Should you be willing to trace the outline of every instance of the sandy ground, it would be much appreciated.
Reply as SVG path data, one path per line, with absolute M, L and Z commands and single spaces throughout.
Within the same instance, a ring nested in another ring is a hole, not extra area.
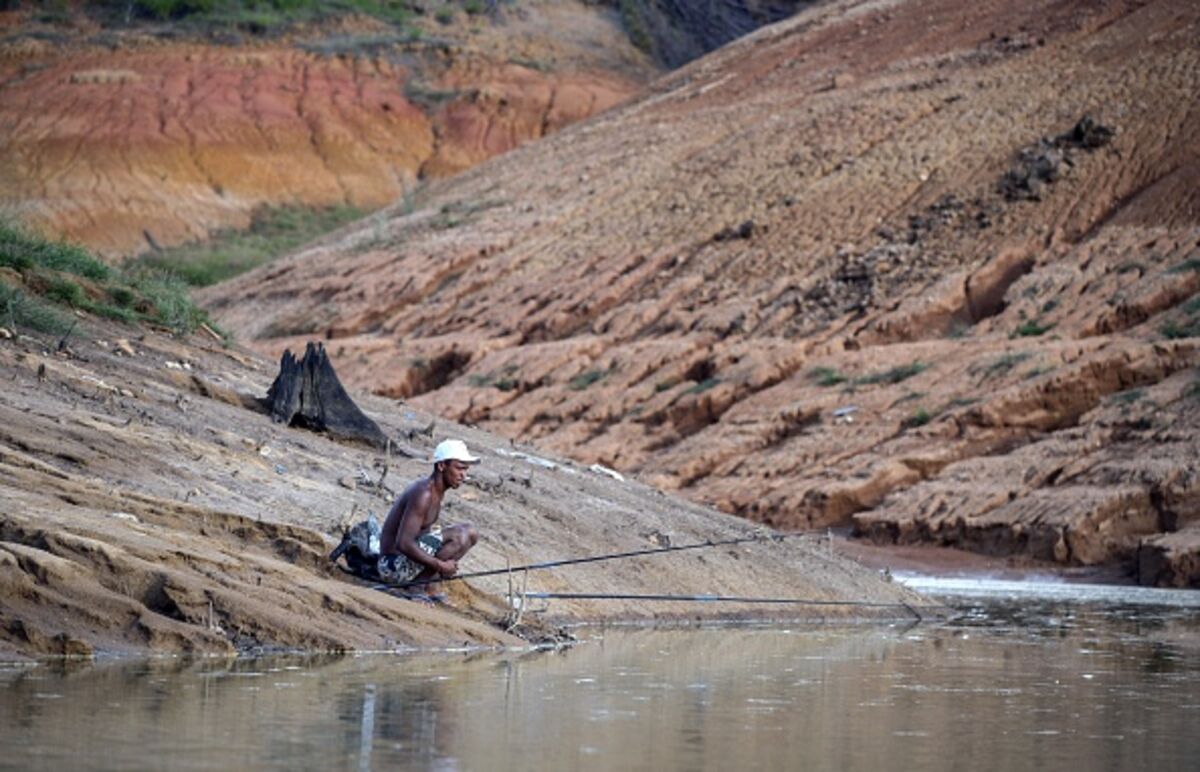
M 461 437 L 484 459 L 465 486 L 450 494 L 442 512 L 445 522 L 474 522 L 484 540 L 461 564 L 466 572 L 572 557 L 719 540 L 762 533 L 758 526 L 650 488 L 431 416 L 397 401 L 355 395 L 395 443 L 392 455 L 278 424 L 247 405 L 265 394 L 277 367 L 200 335 L 185 343 L 158 331 L 141 331 L 86 319 L 86 330 L 57 351 L 56 341 L 22 336 L 0 344 L 0 656 L 142 652 L 232 653 L 279 650 L 389 650 L 469 645 L 504 646 L 564 639 L 563 625 L 582 622 L 686 622 L 730 618 L 837 619 L 907 617 L 904 607 L 788 606 L 553 600 L 531 604 L 515 629 L 503 576 L 445 584 L 446 603 L 434 606 L 392 597 L 347 577 L 326 559 L 346 523 L 370 513 L 382 517 L 394 492 L 426 471 L 433 444 L 447 436 Z M 528 591 L 657 594 L 684 593 L 928 605 L 915 594 L 882 580 L 878 572 L 832 554 L 817 538 L 801 537 L 530 572 Z

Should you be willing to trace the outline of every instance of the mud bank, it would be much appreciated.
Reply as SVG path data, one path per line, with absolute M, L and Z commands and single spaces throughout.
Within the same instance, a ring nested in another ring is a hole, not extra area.
M 464 487 L 451 493 L 443 514 L 448 522 L 473 521 L 484 539 L 462 566 L 466 572 L 575 556 L 754 535 L 753 525 L 647 487 L 432 416 L 398 401 L 362 396 L 359 403 L 396 443 L 391 457 L 369 448 L 340 444 L 305 430 L 278 425 L 245 404 L 265 394 L 277 366 L 200 336 L 184 342 L 164 334 L 87 320 L 88 336 L 74 336 L 60 352 L 55 339 L 0 338 L 0 657 L 148 652 L 219 654 L 273 650 L 387 650 L 460 646 L 511 646 L 551 638 L 562 624 L 582 622 L 728 619 L 761 615 L 761 608 L 742 605 L 661 608 L 635 602 L 548 601 L 524 615 L 520 629 L 504 631 L 506 577 L 445 584 L 446 604 L 430 606 L 390 596 L 348 578 L 326 560 L 344 523 L 372 512 L 381 517 L 395 489 L 424 473 L 434 443 L 446 436 L 462 436 L 484 460 Z M 922 604 L 921 599 L 804 538 L 532 572 L 527 589 L 540 592 L 708 593 Z M 823 607 L 792 610 L 789 616 L 811 618 L 887 617 L 887 610 Z

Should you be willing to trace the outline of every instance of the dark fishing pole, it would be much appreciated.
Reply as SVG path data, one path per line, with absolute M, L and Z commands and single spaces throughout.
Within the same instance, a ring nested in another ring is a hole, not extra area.
M 764 534 L 717 541 L 708 541 L 691 544 L 653 548 L 632 551 L 541 562 L 509 568 L 489 570 L 444 577 L 439 577 L 393 585 L 393 587 L 401 588 L 425 585 L 532 570 L 539 570 L 564 566 L 620 559 L 679 551 L 727 546 L 760 541 L 779 541 L 790 536 L 798 536 L 802 534 Z
M 903 602 L 891 603 L 845 600 L 828 600 L 793 598 L 768 598 L 701 594 L 697 595 L 606 593 L 573 593 L 525 592 L 521 597 L 531 599 L 600 600 L 626 600 L 644 602 L 662 601 L 673 602 L 721 602 L 751 604 L 779 604 L 829 606 L 845 606 L 879 608 L 905 608 L 919 620 L 924 619 L 912 605 Z

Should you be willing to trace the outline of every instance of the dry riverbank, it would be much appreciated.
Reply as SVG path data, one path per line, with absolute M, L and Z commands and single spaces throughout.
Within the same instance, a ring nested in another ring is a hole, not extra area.
M 522 638 L 503 630 L 505 577 L 450 584 L 447 604 L 433 607 L 391 597 L 347 578 L 325 559 L 345 521 L 371 511 L 381 515 L 390 492 L 426 471 L 430 448 L 443 436 L 462 436 L 484 459 L 468 485 L 451 494 L 443 515 L 449 521 L 472 520 L 485 536 L 462 568 L 471 571 L 559 558 L 753 535 L 754 525 L 654 490 L 432 416 L 394 401 L 362 396 L 358 402 L 398 444 L 378 495 L 384 455 L 369 448 L 339 444 L 305 430 L 282 426 L 244 405 L 248 396 L 264 396 L 276 365 L 197 335 L 186 343 L 165 334 L 87 320 L 90 338 L 72 337 L 62 352 L 55 341 L 21 336 L 0 341 L 0 620 L 0 657 L 133 652 L 229 653 L 278 649 L 369 650 L 463 645 L 504 646 L 551 637 L 560 624 L 582 621 L 679 621 L 763 615 L 762 607 L 733 604 L 651 606 L 635 602 L 548 601 L 523 617 Z M 530 592 L 708 593 L 921 604 L 920 598 L 804 537 L 785 540 L 587 565 L 530 574 Z M 833 607 L 773 609 L 772 616 L 823 618 L 904 616 L 905 610 Z

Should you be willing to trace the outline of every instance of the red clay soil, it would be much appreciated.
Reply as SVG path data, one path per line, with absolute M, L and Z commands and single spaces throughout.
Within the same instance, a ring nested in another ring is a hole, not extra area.
M 254 209 L 267 205 L 350 205 L 371 209 L 394 203 L 424 179 L 449 175 L 616 104 L 635 92 L 654 70 L 636 53 L 615 24 L 573 2 L 555 8 L 537 2 L 524 15 L 466 27 L 434 28 L 429 37 L 402 43 L 391 28 L 365 20 L 312 32 L 290 41 L 232 46 L 166 42 L 149 33 L 50 30 L 39 37 L 34 15 L 1 14 L 0 72 L 0 208 L 43 231 L 74 239 L 112 258 L 200 239 L 221 228 L 247 227 Z M 576 37 L 555 36 L 556 28 L 570 25 Z
M 207 305 L 248 344 L 272 356 L 313 336 L 325 340 L 343 377 L 359 386 L 588 464 L 599 463 L 731 513 L 784 528 L 848 527 L 876 542 L 940 544 L 1073 566 L 1118 565 L 1143 584 L 1200 585 L 1200 154 L 1200 6 L 1183 0 L 844 2 L 831 2 L 757 32 L 660 79 L 639 99 L 425 189 L 417 200 L 205 294 Z

